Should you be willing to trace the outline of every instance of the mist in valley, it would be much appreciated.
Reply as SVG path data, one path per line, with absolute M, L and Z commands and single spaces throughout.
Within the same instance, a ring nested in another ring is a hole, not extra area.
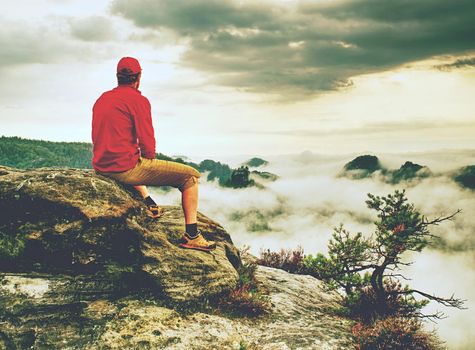
M 258 256 L 261 249 L 277 250 L 302 246 L 305 254 L 326 253 L 328 243 L 334 228 L 341 223 L 353 233 L 362 232 L 368 235 L 373 232 L 376 213 L 366 208 L 367 193 L 383 196 L 392 193 L 396 189 L 405 189 L 408 198 L 428 219 L 451 214 L 458 209 L 463 210 L 454 219 L 432 227 L 431 232 L 441 237 L 433 247 L 428 247 L 421 253 L 408 253 L 404 258 L 414 263 L 405 269 L 405 274 L 412 279 L 408 282 L 411 286 L 436 295 L 448 297 L 453 294 L 459 298 L 467 300 L 465 304 L 468 310 L 451 309 L 432 302 L 423 310 L 428 314 L 438 310 L 444 312 L 448 317 L 435 323 L 428 322 L 426 326 L 429 330 L 435 328 L 451 349 L 469 349 L 475 341 L 475 317 L 473 313 L 475 294 L 475 192 L 461 187 L 451 179 L 450 175 L 460 167 L 475 163 L 474 151 L 448 151 L 444 152 L 398 154 L 377 154 L 382 164 L 388 169 L 396 169 L 407 160 L 429 167 L 434 175 L 427 178 L 414 180 L 393 185 L 387 183 L 384 175 L 377 171 L 370 178 L 354 180 L 339 176 L 343 166 L 356 155 L 327 156 L 306 152 L 300 154 L 264 157 L 270 163 L 257 169 L 272 172 L 280 177 L 274 182 L 259 180 L 266 189 L 254 187 L 238 189 L 220 187 L 217 182 L 208 182 L 204 173 L 200 180 L 200 194 L 199 211 L 223 225 L 239 248 L 248 246 L 251 253 Z M 168 191 L 162 188 L 152 188 L 151 193 L 155 200 L 162 205 L 180 205 L 180 194 L 177 190 Z M 235 168 L 248 159 L 244 156 L 221 160 Z

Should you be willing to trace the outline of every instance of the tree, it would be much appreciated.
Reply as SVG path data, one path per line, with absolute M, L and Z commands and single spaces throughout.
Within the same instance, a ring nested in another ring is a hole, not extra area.
M 238 168 L 233 170 L 229 181 L 229 186 L 233 187 L 234 188 L 240 188 L 247 187 L 254 184 L 254 181 L 249 178 L 250 174 L 249 167 L 247 166 L 242 166 Z
M 313 275 L 323 280 L 329 289 L 341 289 L 345 292 L 347 305 L 351 310 L 351 314 L 369 322 L 392 315 L 399 315 L 422 318 L 440 318 L 444 316 L 440 312 L 430 315 L 424 315 L 420 311 L 431 299 L 449 307 L 463 308 L 463 301 L 453 296 L 446 298 L 440 297 L 402 285 L 401 280 L 408 280 L 401 272 L 401 266 L 412 264 L 403 260 L 403 253 L 409 251 L 420 252 L 438 237 L 429 232 L 429 227 L 453 219 L 460 209 L 450 215 L 429 220 L 416 209 L 413 204 L 407 203 L 405 192 L 396 190 L 394 194 L 383 197 L 368 194 L 367 206 L 377 212 L 376 230 L 368 239 L 360 233 L 353 235 L 341 226 L 335 229 L 329 244 L 328 258 L 321 254 L 305 256 L 305 264 Z M 415 295 L 423 296 L 421 301 L 416 300 Z

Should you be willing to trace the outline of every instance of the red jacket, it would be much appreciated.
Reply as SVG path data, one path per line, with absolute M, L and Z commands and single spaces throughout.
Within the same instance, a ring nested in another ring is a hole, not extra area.
M 95 170 L 106 172 L 122 172 L 134 168 L 140 156 L 151 159 L 155 158 L 155 148 L 156 144 L 151 115 L 151 107 L 147 98 L 141 95 L 140 91 L 130 86 L 120 85 L 115 88 L 102 94 L 95 103 L 93 107 L 92 130 L 93 154 L 92 164 Z

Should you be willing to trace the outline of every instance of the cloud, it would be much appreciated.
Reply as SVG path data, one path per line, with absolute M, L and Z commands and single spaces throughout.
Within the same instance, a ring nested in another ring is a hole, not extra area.
M 453 350 L 468 350 L 473 348 L 473 344 L 475 340 L 475 334 L 473 331 L 473 326 L 475 319 L 473 312 L 475 305 L 475 294 L 473 290 L 475 283 L 475 271 L 472 267 L 475 261 L 472 253 L 468 252 L 461 252 L 456 254 L 429 250 L 417 255 L 413 257 L 414 264 L 405 270 L 409 270 L 405 275 L 411 279 L 408 284 L 417 289 L 430 292 L 440 296 L 445 296 L 450 297 L 453 293 L 456 297 L 467 300 L 464 305 L 468 310 L 461 310 L 453 308 L 446 308 L 436 303 L 431 303 L 423 309 L 428 314 L 438 311 L 443 311 L 448 317 L 437 322 L 439 324 L 426 325 L 429 329 L 436 328 L 438 333 L 447 344 L 447 348 Z
M 203 212 L 231 229 L 239 243 L 253 243 L 253 251 L 257 253 L 260 245 L 275 244 L 295 246 L 296 242 L 306 243 L 306 252 L 324 251 L 333 227 L 343 223 L 349 225 L 351 229 L 372 232 L 374 215 L 364 204 L 368 193 L 383 195 L 391 193 L 396 189 L 406 188 L 409 199 L 428 217 L 447 215 L 460 208 L 464 212 L 458 215 L 455 221 L 433 228 L 443 239 L 444 246 L 437 246 L 444 251 L 457 250 L 475 250 L 475 238 L 471 233 L 475 227 L 475 218 L 467 214 L 475 211 L 475 192 L 459 187 L 447 174 L 455 169 L 473 162 L 473 151 L 445 152 L 434 153 L 412 153 L 393 155 L 378 155 L 382 163 L 392 168 L 397 168 L 408 160 L 423 164 L 437 171 L 436 175 L 409 183 L 404 182 L 397 185 L 388 184 L 380 174 L 375 173 L 373 177 L 357 181 L 336 176 L 347 162 L 354 158 L 354 155 L 326 156 L 305 152 L 299 155 L 268 157 L 270 163 L 261 169 L 281 176 L 276 182 L 266 183 L 267 189 L 250 188 L 237 190 L 219 187 L 216 183 L 202 182 L 200 206 Z M 161 203 L 178 203 L 180 198 L 172 192 L 167 192 Z M 462 247 L 458 247 L 462 243 L 466 244 Z
M 435 66 L 435 69 L 436 68 L 443 71 L 450 71 L 454 69 L 458 69 L 469 68 L 475 67 L 475 56 L 470 56 L 472 57 L 465 57 L 457 59 L 450 63 Z
M 86 41 L 107 41 L 112 40 L 116 37 L 114 29 L 112 24 L 110 20 L 105 17 L 99 16 L 92 16 L 88 17 L 79 19 L 70 19 L 70 25 L 71 35 L 76 38 Z
M 268 22 L 272 23 L 270 15 L 266 5 L 260 5 L 250 4 L 244 7 L 230 0 L 212 0 L 178 1 L 169 0 L 161 1 L 147 0 L 143 1 L 115 1 L 112 5 L 112 12 L 121 15 L 134 21 L 138 26 L 147 27 L 160 28 L 165 27 L 173 29 L 182 35 L 193 35 L 197 33 L 207 33 L 212 32 L 227 26 L 234 26 L 238 28 L 243 28 L 252 27 L 259 22 Z
M 321 130 L 323 129 L 290 129 L 273 131 L 259 130 L 255 130 L 251 131 L 247 130 L 242 130 L 243 133 L 281 135 L 286 135 L 300 137 L 310 137 L 329 136 L 337 134 L 340 135 L 352 135 L 397 134 L 404 132 L 420 133 L 422 131 L 446 130 L 449 129 L 458 130 L 475 127 L 473 122 L 459 122 L 455 121 L 447 122 L 421 121 L 409 121 L 405 122 L 369 123 L 364 125 L 351 128 L 344 128 Z
M 111 12 L 130 20 L 140 27 L 151 28 L 158 31 L 171 31 L 190 45 L 182 57 L 182 64 L 208 73 L 212 82 L 248 91 L 309 96 L 319 92 L 344 88 L 352 85 L 351 78 L 357 75 L 386 70 L 437 55 L 460 54 L 475 49 L 474 30 L 475 4 L 471 1 L 448 2 L 443 0 L 421 1 L 398 0 L 387 2 L 372 0 L 320 2 L 306 1 L 285 4 L 266 1 L 261 2 L 225 0 L 173 1 L 115 0 L 111 7 Z
M 72 20 L 65 17 L 55 17 L 50 19 L 47 23 L 36 22 L 27 22 L 19 20 L 6 20 L 0 17 L 0 25 L 2 25 L 2 31 L 0 31 L 0 45 L 2 49 L 0 53 L 0 69 L 15 66 L 33 64 L 48 64 L 63 63 L 66 61 L 78 62 L 79 61 L 86 61 L 92 57 L 98 57 L 102 56 L 106 53 L 110 56 L 111 47 L 95 48 L 92 43 L 72 41 L 68 28 L 71 22 L 71 33 L 76 36 L 87 35 L 88 27 L 96 25 L 96 34 L 92 34 L 96 40 L 105 39 L 107 25 L 103 23 L 103 25 L 98 24 L 102 21 L 95 18 L 91 18 L 83 20 Z M 91 28 L 90 33 L 95 32 Z
M 58 54 L 59 45 L 59 41 L 56 35 L 44 27 L 36 28 L 25 22 L 19 21 L 7 21 L 1 18 L 2 31 L 0 31 L 0 45 L 2 48 L 0 55 L 0 67 L 32 63 L 46 63 Z M 65 49 L 63 46 L 59 52 L 63 52 Z

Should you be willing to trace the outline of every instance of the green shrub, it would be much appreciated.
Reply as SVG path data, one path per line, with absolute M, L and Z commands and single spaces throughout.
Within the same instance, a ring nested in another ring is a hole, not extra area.
M 434 350 L 443 349 L 443 344 L 439 339 L 436 334 L 426 332 L 421 329 L 421 321 L 413 318 L 393 317 L 389 317 L 382 320 L 378 320 L 373 324 L 369 325 L 365 325 L 361 323 L 357 323 L 352 329 L 352 333 L 357 342 L 357 350 Z
M 239 277 L 238 286 L 232 290 L 223 298 L 218 301 L 218 307 L 223 310 L 237 316 L 247 316 L 254 317 L 269 312 L 271 308 L 271 303 L 267 291 L 263 289 L 263 287 L 258 284 L 255 274 L 258 265 L 253 262 L 246 262 L 238 269 Z
M 257 261 L 257 264 L 270 267 L 277 268 L 284 270 L 291 273 L 304 274 L 308 271 L 307 270 L 304 261 L 305 256 L 304 254 L 303 247 L 299 246 L 295 249 L 286 249 L 282 248 L 279 252 L 273 252 L 268 249 L 261 249 L 260 256 Z
M 429 300 L 425 299 L 418 301 L 410 294 L 406 294 L 400 293 L 408 287 L 403 287 L 401 283 L 391 280 L 384 281 L 387 296 L 382 310 L 375 293 L 371 285 L 365 287 L 357 290 L 343 299 L 343 303 L 341 308 L 337 310 L 341 315 L 358 320 L 365 324 L 370 324 L 375 321 L 385 317 L 400 316 L 413 316 L 418 315 L 419 310 L 428 304 Z

